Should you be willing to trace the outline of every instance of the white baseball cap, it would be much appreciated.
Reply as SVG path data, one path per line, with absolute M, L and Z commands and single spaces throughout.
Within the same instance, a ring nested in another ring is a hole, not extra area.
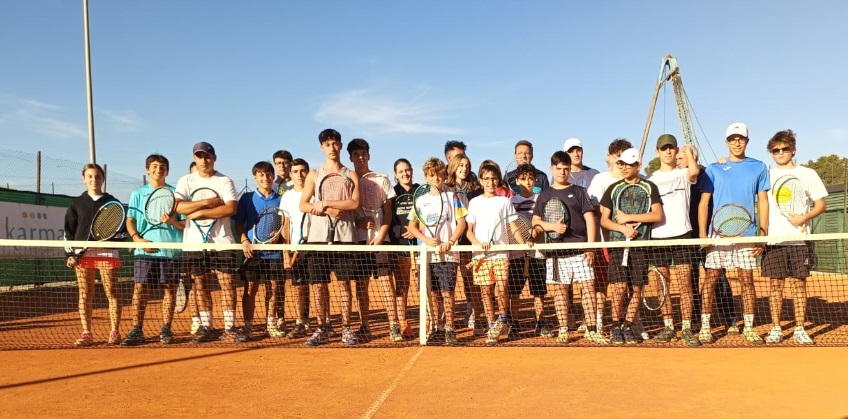
M 618 160 L 628 164 L 640 163 L 639 150 L 634 148 L 630 148 L 622 152 Z
M 577 138 L 569 138 L 564 142 L 563 151 L 567 151 L 566 152 L 575 147 L 580 147 L 582 150 L 582 142 Z
M 726 138 L 729 138 L 733 136 L 740 136 L 748 138 L 748 128 L 746 124 L 740 122 L 736 122 L 727 127 L 726 134 Z

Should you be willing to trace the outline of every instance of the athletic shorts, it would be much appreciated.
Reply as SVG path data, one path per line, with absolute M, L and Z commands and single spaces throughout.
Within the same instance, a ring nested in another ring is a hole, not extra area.
M 453 293 L 455 291 L 457 272 L 458 263 L 454 262 L 436 262 L 429 264 L 429 271 L 431 292 L 449 292 Z
M 544 297 L 547 293 L 547 288 L 545 280 L 545 259 L 531 258 L 527 259 L 529 262 L 528 272 L 529 278 L 524 275 L 525 258 L 522 257 L 509 260 L 509 270 L 508 295 L 512 296 L 516 296 L 522 293 L 525 283 L 529 283 L 530 294 L 535 297 Z
M 756 258 L 752 253 L 754 248 L 754 244 L 746 243 L 737 243 L 729 245 L 720 245 L 708 247 L 704 267 L 708 269 L 737 268 L 747 270 L 752 270 L 756 268 L 757 264 Z
M 245 259 L 247 262 L 242 265 L 242 271 L 247 275 L 243 275 L 245 280 L 284 280 L 283 269 L 283 259 Z
M 473 280 L 474 285 L 483 286 L 487 286 L 495 284 L 498 281 L 504 281 L 508 280 L 509 261 L 505 258 L 487 258 L 475 262 L 472 268 Z
M 297 252 L 297 257 L 295 261 L 295 265 L 289 269 L 285 269 L 285 279 L 291 279 L 292 285 L 297 286 L 308 285 L 308 262 L 309 252 L 300 251 L 302 252 Z
M 625 282 L 633 286 L 644 286 L 648 284 L 648 250 L 645 248 L 631 248 L 629 252 L 628 262 L 628 266 L 622 266 L 624 248 L 612 248 L 608 250 L 610 254 L 609 277 L 609 282 L 613 284 Z
M 354 279 L 356 273 L 355 268 L 356 263 L 354 263 L 356 255 L 350 252 L 326 251 L 308 251 L 307 263 L 308 279 L 310 283 L 331 283 L 331 273 L 334 271 L 338 280 L 350 280 Z M 341 244 L 353 244 L 351 243 L 338 243 Z M 300 253 L 307 253 L 307 251 L 303 251 Z
M 762 276 L 770 278 L 797 278 L 803 280 L 810 276 L 810 262 L 811 250 L 809 244 L 791 245 L 785 244 L 783 245 L 769 245 L 765 248 L 762 259 Z
M 188 272 L 192 275 L 202 275 L 214 271 L 218 271 L 227 274 L 235 274 L 238 270 L 236 266 L 236 256 L 235 251 L 226 250 L 228 251 L 209 251 L 205 252 L 197 251 L 189 251 L 183 252 L 183 257 L 186 259 Z M 204 252 L 206 256 L 204 259 Z
M 609 263 L 603 249 L 598 249 L 595 254 L 592 268 L 594 273 L 595 287 L 596 291 L 605 292 L 609 283 Z
M 573 283 L 591 281 L 594 279 L 594 270 L 589 265 L 583 253 L 568 256 L 545 259 L 546 271 L 546 283 L 556 285 L 569 285 Z
M 649 248 L 650 256 L 649 261 L 656 266 L 661 266 L 668 267 L 673 265 L 690 264 L 692 263 L 694 249 L 690 246 L 674 245 L 663 245 L 663 241 L 667 241 L 681 239 L 690 239 L 692 235 L 688 232 L 679 236 L 664 238 L 654 238 L 653 241 L 657 242 L 657 247 Z
M 180 277 L 180 266 L 177 260 L 169 258 L 157 258 L 141 256 L 134 257 L 134 283 L 145 284 L 149 282 L 163 284 L 178 282 Z
M 355 267 L 355 278 L 375 278 L 379 275 L 378 272 L 379 269 L 391 269 L 390 252 L 353 252 Z M 364 242 L 359 244 L 365 246 Z

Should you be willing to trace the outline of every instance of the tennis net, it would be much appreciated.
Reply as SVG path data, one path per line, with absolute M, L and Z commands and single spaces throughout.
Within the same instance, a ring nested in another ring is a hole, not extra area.
M 531 251 L 524 245 L 496 246 L 481 257 L 479 248 L 460 245 L 443 255 L 422 246 L 284 245 L 257 245 L 252 248 L 283 256 L 275 262 L 246 261 L 240 245 L 150 244 L 150 249 L 178 249 L 170 269 L 134 258 L 131 252 L 138 244 L 23 240 L 0 240 L 0 349 L 72 348 L 87 322 L 93 347 L 107 347 L 114 328 L 125 341 L 137 324 L 143 324 L 144 338 L 130 346 L 233 345 L 301 347 L 311 341 L 316 346 L 399 346 L 424 345 L 577 346 L 616 345 L 617 330 L 629 329 L 638 341 L 623 338 L 622 346 L 674 347 L 687 345 L 681 329 L 689 328 L 697 339 L 704 326 L 702 313 L 710 311 L 711 339 L 696 346 L 749 346 L 756 343 L 745 330 L 747 325 L 762 340 L 785 346 L 794 345 L 799 325 L 816 345 L 843 346 L 848 344 L 848 233 L 812 235 L 798 246 L 787 244 L 788 238 L 754 238 L 651 241 L 560 245 L 538 244 Z M 110 261 L 90 255 L 106 249 L 117 249 L 121 266 L 105 282 L 98 272 L 96 284 L 81 288 L 74 269 L 66 267 L 65 245 L 90 248 L 82 259 L 100 268 Z M 731 259 L 742 268 L 703 269 L 707 252 L 718 252 L 725 249 L 720 265 Z M 185 310 L 169 316 L 173 304 L 168 290 L 177 290 L 181 281 L 188 290 Z M 206 275 L 206 303 L 192 291 L 198 273 L 217 266 L 218 271 Z M 773 242 L 793 247 L 786 251 L 768 245 L 766 256 L 749 257 L 749 249 Z M 253 319 L 245 329 L 245 304 L 255 287 Z M 160 331 L 170 321 L 171 345 L 162 345 Z M 785 272 L 789 278 L 782 284 L 765 275 Z M 294 272 L 281 269 L 291 261 L 291 251 L 297 251 Z M 146 270 L 147 286 L 136 285 L 133 278 Z M 643 296 L 638 295 L 641 272 L 648 272 Z M 627 268 L 620 267 L 623 248 L 630 247 Z M 200 340 L 195 332 L 206 324 L 210 333 Z M 630 272 L 631 280 L 617 286 L 622 272 Z M 594 267 L 586 268 L 586 252 L 593 253 Z M 705 298 L 715 299 L 709 310 L 701 310 Z M 321 302 L 322 289 L 316 283 L 326 283 L 327 299 Z M 138 308 L 146 295 L 146 311 Z M 235 338 L 224 329 L 239 331 Z M 790 277 L 808 275 L 799 282 Z M 342 279 L 356 280 L 347 287 Z M 689 276 L 682 261 L 690 263 Z M 627 304 L 635 294 L 637 304 Z M 667 260 L 671 270 L 663 271 Z M 700 245 L 711 244 L 706 252 Z

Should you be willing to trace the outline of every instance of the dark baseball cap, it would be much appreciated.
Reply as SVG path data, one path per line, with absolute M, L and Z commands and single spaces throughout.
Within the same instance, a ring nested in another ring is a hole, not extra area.
M 671 145 L 676 148 L 678 148 L 678 144 L 676 139 L 673 135 L 669 134 L 663 134 L 658 137 L 656 145 L 656 149 L 660 149 L 667 145 Z
M 213 156 L 216 156 L 214 147 L 210 144 L 206 142 L 199 142 L 194 145 L 193 150 L 193 154 L 195 154 L 199 152 L 203 152 Z

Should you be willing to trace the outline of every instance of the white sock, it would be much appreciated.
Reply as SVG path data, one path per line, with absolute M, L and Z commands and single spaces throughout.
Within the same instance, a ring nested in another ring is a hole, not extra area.
M 207 311 L 201 311 L 199 313 L 201 324 L 202 326 L 207 327 L 212 327 L 212 316 L 211 312 Z
M 702 329 L 706 328 L 706 330 L 710 330 L 710 320 L 711 314 L 702 314 L 701 317 L 701 325 Z
M 804 331 L 804 327 L 802 326 L 796 326 L 794 330 L 796 332 L 802 332 Z
M 665 319 L 663 320 L 665 328 L 666 327 L 669 327 L 673 329 L 674 325 L 674 323 L 673 319 Z
M 198 316 L 196 316 L 192 317 L 192 327 L 201 325 L 201 319 L 198 314 Z
M 689 320 L 683 320 L 682 323 L 682 330 L 690 330 L 691 328 L 691 321 Z
M 223 311 L 224 317 L 224 327 L 225 329 L 229 329 L 233 327 L 235 322 L 235 311 L 233 310 L 225 310 Z
M 746 329 L 750 329 L 753 327 L 754 315 L 755 314 L 743 314 L 743 320 L 744 326 Z
M 596 325 L 598 331 L 602 330 L 603 326 L 603 313 L 597 313 L 596 318 Z

